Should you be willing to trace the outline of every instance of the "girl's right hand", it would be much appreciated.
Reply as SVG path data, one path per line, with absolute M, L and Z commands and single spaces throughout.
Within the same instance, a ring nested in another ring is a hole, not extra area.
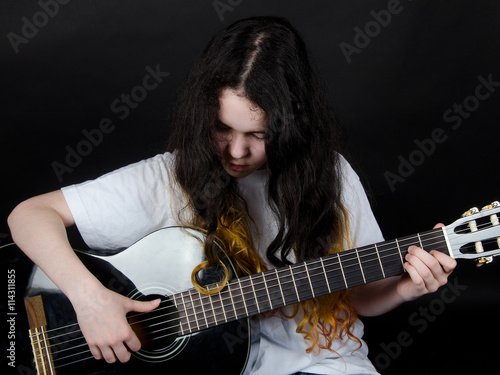
M 158 307 L 160 299 L 145 302 L 132 300 L 108 289 L 101 285 L 97 290 L 91 293 L 87 288 L 82 288 L 81 294 L 76 301 L 72 301 L 81 330 L 95 359 L 100 359 L 104 358 L 107 363 L 114 363 L 117 359 L 121 362 L 126 362 L 130 359 L 131 353 L 137 351 L 141 348 L 141 344 L 137 336 L 129 324 L 126 318 L 126 314 L 131 311 L 138 312 L 148 312 Z

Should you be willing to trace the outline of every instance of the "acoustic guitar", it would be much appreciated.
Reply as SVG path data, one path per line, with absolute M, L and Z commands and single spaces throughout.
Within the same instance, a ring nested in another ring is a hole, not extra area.
M 429 251 L 436 250 L 448 254 L 456 259 L 475 259 L 479 265 L 491 262 L 493 257 L 500 254 L 499 202 L 495 202 L 480 210 L 473 208 L 449 226 L 357 248 L 253 275 L 240 277 L 233 270 L 233 277 L 222 290 L 214 294 L 203 294 L 193 288 L 191 280 L 192 269 L 203 261 L 203 233 L 190 228 L 170 227 L 159 230 L 145 237 L 124 251 L 108 256 L 77 252 L 84 264 L 110 289 L 137 300 L 161 298 L 161 305 L 150 313 L 131 313 L 128 317 L 130 324 L 139 337 L 143 346 L 126 364 L 110 364 L 94 360 L 81 333 L 69 300 L 57 290 L 44 290 L 25 300 L 30 328 L 29 335 L 37 374 L 78 374 L 167 373 L 239 374 L 243 372 L 247 363 L 250 346 L 250 334 L 249 317 L 303 301 L 385 278 L 402 274 L 408 246 L 415 245 Z M 214 268 L 198 276 L 207 289 L 215 288 L 220 279 L 220 270 Z M 231 261 L 221 252 L 221 260 L 231 268 Z

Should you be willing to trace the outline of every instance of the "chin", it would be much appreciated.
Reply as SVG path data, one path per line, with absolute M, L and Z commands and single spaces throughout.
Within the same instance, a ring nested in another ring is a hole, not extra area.
M 243 178 L 248 176 L 254 172 L 254 169 L 251 169 L 239 171 L 234 170 L 230 168 L 226 167 L 225 170 L 231 177 L 238 178 Z

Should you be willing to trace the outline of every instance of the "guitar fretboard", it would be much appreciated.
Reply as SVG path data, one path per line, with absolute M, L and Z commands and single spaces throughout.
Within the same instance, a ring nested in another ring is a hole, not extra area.
M 434 249 L 448 254 L 448 248 L 441 228 L 410 236 L 370 245 L 264 272 L 231 280 L 223 290 L 213 295 L 205 295 L 193 289 L 170 296 L 180 315 L 179 334 L 186 335 L 229 322 L 332 293 L 404 273 L 403 263 L 408 249 L 412 244 L 429 251 Z

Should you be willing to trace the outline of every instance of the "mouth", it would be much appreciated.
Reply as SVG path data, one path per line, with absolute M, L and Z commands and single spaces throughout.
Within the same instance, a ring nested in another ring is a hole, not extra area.
M 247 166 L 249 165 L 243 165 L 231 163 L 228 163 L 228 165 L 231 170 L 238 171 L 242 171 L 249 167 Z

